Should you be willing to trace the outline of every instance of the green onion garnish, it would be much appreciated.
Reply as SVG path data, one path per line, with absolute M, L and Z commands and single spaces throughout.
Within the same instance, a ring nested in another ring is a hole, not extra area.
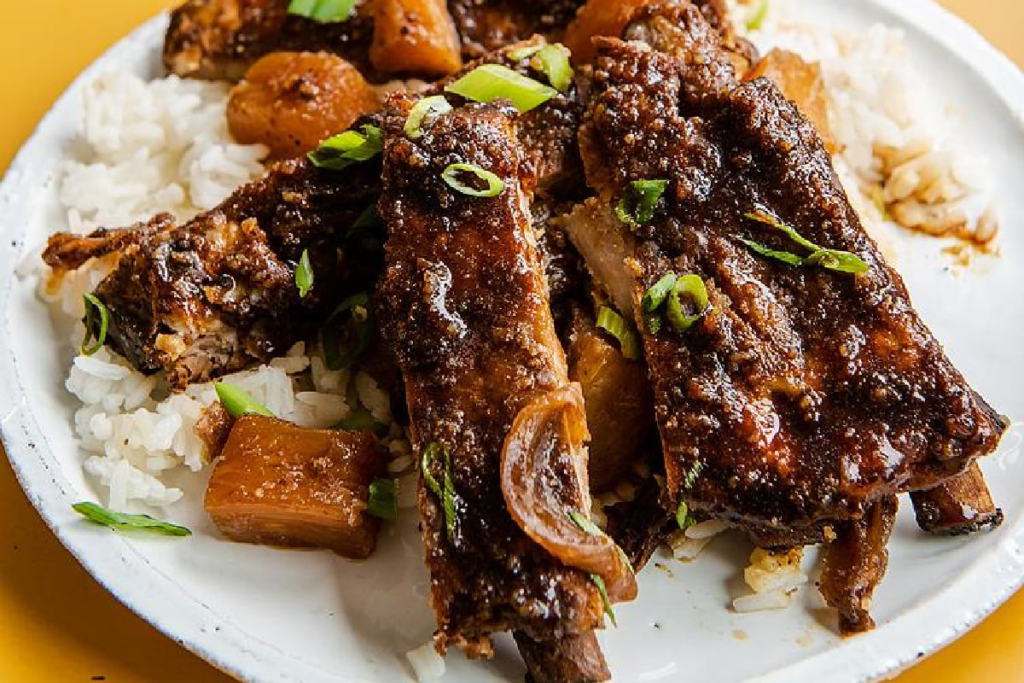
M 607 592 L 606 586 L 601 576 L 591 573 L 590 578 L 597 588 L 600 594 L 605 613 L 613 625 L 617 628 L 617 622 L 611 602 Z
M 612 308 L 603 305 L 599 311 L 597 319 L 597 327 L 612 335 L 619 343 L 623 356 L 630 360 L 639 361 L 641 357 L 639 340 L 632 326 Z
M 74 510 L 91 522 L 119 530 L 135 530 L 171 536 L 182 537 L 191 535 L 192 531 L 188 528 L 163 521 L 144 514 L 131 514 L 116 512 L 92 502 L 81 502 L 71 506 Z
M 81 353 L 87 356 L 92 356 L 102 348 L 106 340 L 109 324 L 109 312 L 107 308 L 97 297 L 90 293 L 83 293 L 83 299 L 86 313 L 84 337 L 79 349 Z M 98 334 L 93 333 L 97 315 L 99 319 L 99 330 Z M 94 339 L 94 343 L 90 344 Z
M 806 260 L 807 265 L 817 266 L 834 271 L 853 274 L 860 274 L 866 272 L 869 268 L 866 262 L 854 254 L 846 251 L 826 249 L 822 249 L 808 256 Z
M 735 238 L 756 254 L 782 262 L 792 266 L 802 266 L 805 262 L 804 258 L 794 253 L 772 249 L 753 241 L 743 238 Z
M 543 104 L 559 93 L 557 90 L 520 74 L 505 66 L 494 64 L 485 64 L 476 68 L 445 88 L 446 91 L 476 102 L 490 103 L 500 98 L 507 99 L 521 112 L 529 111 Z
M 829 249 L 818 245 L 803 237 L 794 228 L 784 223 L 766 207 L 755 207 L 755 211 L 744 214 L 747 218 L 778 229 L 798 245 L 812 252 L 808 257 L 802 257 L 791 252 L 775 250 L 753 241 L 742 238 L 736 238 L 752 251 L 762 256 L 773 259 L 792 266 L 817 266 L 830 270 L 853 274 L 860 274 L 869 271 L 869 265 L 853 253 L 846 251 Z
M 572 522 L 583 531 L 592 535 L 601 537 L 606 536 L 605 532 L 592 521 L 589 517 L 578 511 L 569 511 L 568 515 Z
M 688 505 L 684 500 L 681 500 L 677 509 L 675 517 L 678 526 L 682 531 L 696 524 L 695 518 L 689 514 Z
M 631 182 L 627 191 L 616 206 L 615 211 L 617 216 L 621 222 L 634 225 L 645 225 L 652 220 L 658 202 L 668 186 L 668 180 L 642 180 Z
M 450 541 L 454 541 L 456 518 L 456 514 L 454 497 L 455 491 L 450 451 L 443 445 L 435 442 L 428 445 L 424 451 L 421 462 L 421 469 L 424 482 L 430 491 L 441 500 L 447 535 Z M 443 487 L 431 472 L 432 463 L 440 456 L 443 460 Z
M 651 334 L 658 334 L 664 325 L 660 310 L 664 305 L 665 317 L 676 332 L 683 333 L 704 316 L 710 308 L 708 295 L 704 282 L 699 276 L 690 274 L 679 277 L 670 272 L 664 276 L 644 294 L 641 304 L 642 315 Z M 684 296 L 692 305 L 692 313 L 684 309 Z
M 532 68 L 546 75 L 550 84 L 563 93 L 568 91 L 572 83 L 574 72 L 570 63 L 568 50 L 560 44 L 549 44 L 540 48 L 532 58 L 530 64 Z
M 355 410 L 347 417 L 339 421 L 331 427 L 334 429 L 344 431 L 369 431 L 381 436 L 385 435 L 389 432 L 389 427 L 373 418 L 372 414 L 368 411 L 364 409 Z
M 697 275 L 689 274 L 678 278 L 667 299 L 666 316 L 670 324 L 676 332 L 684 332 L 690 328 L 706 314 L 709 308 L 709 299 L 707 290 L 703 280 Z M 692 303 L 693 309 L 692 313 L 685 312 L 683 301 L 684 296 Z
M 383 245 L 382 240 L 384 236 L 384 225 L 377 208 L 377 201 L 373 200 L 363 211 L 352 224 L 345 236 L 345 240 L 355 249 L 365 252 L 380 252 Z
M 508 58 L 513 61 L 520 61 L 531 57 L 541 50 L 545 45 L 532 45 L 512 50 L 507 53 Z
M 589 517 L 578 511 L 570 511 L 567 513 L 572 522 L 583 531 L 594 536 L 607 537 L 606 533 L 592 521 Z M 617 626 L 616 618 L 607 591 L 606 586 L 601 576 L 597 574 L 590 574 L 591 579 L 600 593 L 605 612 L 614 626 Z M 615 548 L 621 558 L 623 565 L 633 571 L 631 564 L 622 549 L 616 543 Z
M 761 6 L 759 7 L 758 11 L 747 23 L 746 27 L 748 31 L 754 31 L 759 29 L 763 24 L 769 12 L 769 0 L 762 0 Z
M 448 166 L 442 174 L 442 179 L 455 190 L 468 196 L 489 198 L 500 195 L 504 190 L 505 184 L 496 174 L 472 164 L 456 163 Z M 463 173 L 470 173 L 487 185 L 486 189 L 478 189 L 463 182 L 459 176 Z
M 429 117 L 438 117 L 453 110 L 442 94 L 421 99 L 412 107 L 404 127 L 404 133 L 411 140 L 419 139 L 423 134 L 423 125 Z
M 332 23 L 343 22 L 351 18 L 358 0 L 291 0 L 286 12 L 291 15 L 301 16 L 322 23 Z
M 319 336 L 326 364 L 330 370 L 335 371 L 349 368 L 368 347 L 373 338 L 373 325 L 369 304 L 369 293 L 363 292 L 351 296 L 344 300 L 320 329 Z
M 371 483 L 369 489 L 369 497 L 367 511 L 371 516 L 390 521 L 395 521 L 398 515 L 397 498 L 398 481 L 391 479 L 378 478 Z
M 232 416 L 237 418 L 250 414 L 274 417 L 274 413 L 255 400 L 253 396 L 239 386 L 223 382 L 217 382 L 214 387 L 219 400 Z
M 650 333 L 655 335 L 659 333 L 663 325 L 663 320 L 658 311 L 672 292 L 678 278 L 674 273 L 670 272 L 665 275 L 654 285 L 645 292 L 641 304 L 641 311 L 644 322 Z
M 444 487 L 443 494 L 443 505 L 447 535 L 450 541 L 454 540 L 455 532 L 456 515 L 454 494 L 455 490 L 453 474 L 453 469 L 451 456 L 449 451 L 445 448 L 444 476 L 443 483 Z
M 781 231 L 800 246 L 812 251 L 818 251 L 822 249 L 801 235 L 793 228 L 783 223 L 780 219 L 767 209 L 759 206 L 754 211 L 744 214 L 746 218 L 775 228 Z
M 354 231 L 373 231 L 383 226 L 383 222 L 378 212 L 377 200 L 367 206 L 352 225 L 348 237 Z
M 373 158 L 383 151 L 383 134 L 379 127 L 371 125 L 363 125 L 360 132 L 353 130 L 349 130 L 325 140 L 318 148 L 307 155 L 311 162 L 317 167 L 332 170 L 343 170 L 356 163 L 365 161 Z
M 443 498 L 441 486 L 433 475 L 430 469 L 433 461 L 437 458 L 439 453 L 443 459 L 446 457 L 446 449 L 440 444 L 435 442 L 428 445 L 424 450 L 421 462 L 421 468 L 424 481 L 430 491 L 434 493 L 438 498 Z
M 684 490 L 691 490 L 697 479 L 705 467 L 705 463 L 701 461 L 697 461 L 686 475 L 684 479 L 683 486 Z
M 676 512 L 675 518 L 680 529 L 684 530 L 697 524 L 696 519 L 689 513 L 688 506 L 685 500 L 681 500 Z M 704 467 L 704 463 L 698 460 L 687 473 L 683 482 L 683 490 L 688 491 L 692 488 Z
M 672 291 L 677 281 L 677 276 L 670 272 L 664 276 L 654 285 L 646 291 L 642 299 L 641 307 L 644 313 L 652 313 L 659 309 Z
M 310 261 L 308 250 L 303 250 L 301 257 L 295 272 L 295 283 L 299 291 L 300 298 L 305 298 L 308 294 L 312 287 L 314 282 L 314 275 Z

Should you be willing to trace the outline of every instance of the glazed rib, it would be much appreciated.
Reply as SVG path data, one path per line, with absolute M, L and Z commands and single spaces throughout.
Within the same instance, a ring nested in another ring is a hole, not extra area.
M 491 654 L 490 633 L 517 630 L 527 664 L 546 661 L 538 652 L 568 647 L 574 658 L 564 664 L 576 671 L 559 680 L 594 680 L 608 677 L 591 631 L 602 623 L 601 599 L 587 573 L 562 564 L 528 536 L 513 519 L 502 495 L 502 452 L 507 437 L 522 409 L 548 394 L 567 389 L 567 369 L 548 306 L 548 293 L 529 218 L 530 178 L 511 112 L 494 106 L 469 104 L 437 118 L 422 138 L 412 142 L 402 131 L 415 99 L 395 95 L 386 106 L 384 189 L 379 208 L 389 232 L 379 306 L 385 333 L 396 354 L 405 382 L 414 448 L 421 458 L 430 448 L 435 457 L 426 467 L 436 481 L 444 474 L 441 451 L 450 457 L 454 508 L 446 513 L 443 498 L 422 480 L 419 495 L 421 523 L 432 587 L 431 601 L 438 618 L 438 649 L 456 645 L 473 657 Z M 440 176 L 453 163 L 469 163 L 495 174 L 505 185 L 495 197 L 472 197 L 453 190 Z M 580 463 L 560 469 L 585 454 L 565 453 L 553 444 L 550 476 L 556 479 L 569 509 L 590 511 L 586 482 L 576 477 Z
M 997 527 L 1003 522 L 1003 513 L 994 503 L 983 475 L 977 463 L 973 463 L 965 473 L 932 489 L 912 492 L 911 497 L 918 524 L 923 530 L 936 535 L 963 535 Z
M 874 591 L 886 572 L 888 561 L 887 546 L 898 509 L 898 499 L 894 496 L 888 496 L 873 504 L 862 518 L 841 523 L 836 530 L 837 537 L 829 543 L 824 555 L 820 589 L 827 603 L 839 612 L 840 633 L 846 635 L 869 630 L 875 626 L 869 612 Z
M 144 373 L 163 372 L 174 390 L 240 370 L 284 354 L 292 344 L 306 339 L 347 295 L 370 288 L 379 272 L 379 263 L 347 238 L 350 228 L 379 195 L 380 161 L 354 166 L 345 171 L 320 171 L 304 158 L 279 164 L 259 180 L 239 189 L 220 206 L 178 226 L 167 216 L 160 216 L 147 223 L 121 230 L 102 230 L 86 237 L 65 233 L 52 236 L 43 258 L 57 274 L 80 267 L 90 258 L 114 253 L 118 264 L 93 292 L 109 310 L 110 326 L 106 343 Z M 307 297 L 301 298 L 295 283 L 295 266 L 308 248 L 316 284 Z
M 995 449 L 1004 428 L 994 411 L 970 389 L 913 309 L 901 278 L 885 263 L 850 206 L 813 126 L 764 78 L 740 85 L 719 35 L 690 3 L 668 3 L 644 11 L 626 34 L 636 42 L 601 40 L 581 141 L 588 181 L 599 196 L 568 219 L 568 228 L 595 275 L 624 310 L 631 310 L 642 334 L 655 395 L 670 495 L 697 513 L 737 523 L 763 545 L 795 545 L 822 540 L 825 527 L 844 520 L 861 520 L 897 492 L 933 487 L 962 472 L 974 459 Z M 708 289 L 711 306 L 705 316 L 684 334 L 667 327 L 653 334 L 638 311 L 643 294 L 668 272 L 699 275 Z M 778 251 L 799 249 L 780 232 L 745 216 L 758 209 L 769 211 L 813 243 L 854 253 L 868 265 L 867 272 L 856 276 L 815 267 L 789 265 L 751 252 L 738 238 L 756 241 Z M 642 225 L 615 224 L 613 210 L 633 180 L 668 180 L 652 221 Z M 614 239 L 594 240 L 585 236 L 589 216 Z M 870 623 L 858 618 L 851 627 Z

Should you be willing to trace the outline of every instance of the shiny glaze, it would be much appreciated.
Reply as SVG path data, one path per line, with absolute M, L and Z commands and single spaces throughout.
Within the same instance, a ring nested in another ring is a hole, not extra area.
M 425 486 L 420 486 L 420 511 L 441 646 L 459 645 L 473 657 L 490 653 L 489 633 L 513 628 L 540 642 L 586 635 L 601 623 L 601 599 L 586 573 L 565 567 L 526 536 L 506 510 L 500 485 L 501 448 L 517 414 L 535 396 L 561 388 L 567 381 L 566 364 L 550 313 L 548 291 L 529 218 L 530 176 L 511 112 L 495 106 L 468 104 L 438 118 L 416 142 L 401 133 L 415 99 L 396 95 L 387 104 L 384 191 L 379 208 L 389 231 L 386 271 L 380 289 L 381 318 L 405 379 L 414 446 L 419 456 L 430 443 L 444 443 L 451 451 L 457 520 L 453 537 L 447 538 L 440 502 Z M 440 177 L 450 163 L 471 163 L 495 173 L 505 184 L 504 192 L 493 198 L 470 197 L 454 191 Z M 562 493 L 579 509 L 585 509 L 581 491 L 565 488 Z M 435 462 L 431 470 L 440 478 L 444 465 Z M 567 486 L 574 480 L 551 473 Z
M 652 223 L 633 230 L 638 244 L 628 263 L 634 278 L 634 302 L 666 272 L 697 273 L 707 282 L 713 310 L 686 334 L 644 332 L 647 361 L 651 369 L 670 490 L 698 510 L 742 524 L 771 545 L 819 539 L 821 527 L 833 520 L 860 517 L 873 502 L 901 490 L 929 487 L 963 470 L 975 457 L 993 451 L 1004 428 L 994 413 L 967 385 L 913 309 L 901 278 L 885 263 L 850 206 L 813 126 L 764 78 L 739 85 L 721 38 L 691 5 L 654 10 L 626 33 L 648 45 L 607 40 L 601 45 L 587 120 L 580 134 L 589 181 L 608 202 L 616 202 L 630 180 L 666 178 L 672 182 Z M 795 249 L 779 232 L 743 218 L 757 204 L 765 205 L 813 242 L 856 253 L 871 266 L 859 277 L 815 268 L 796 268 L 756 256 L 734 239 L 740 235 L 778 249 Z M 699 462 L 704 466 L 690 491 L 682 483 Z
M 118 264 L 93 292 L 111 312 L 107 343 L 145 373 L 163 372 L 174 389 L 243 369 L 283 354 L 293 343 L 306 339 L 347 295 L 368 288 L 378 274 L 379 262 L 346 239 L 348 229 L 372 202 L 379 190 L 380 161 L 353 166 L 344 172 L 318 170 L 304 158 L 278 164 L 261 179 L 239 189 L 220 206 L 177 227 L 168 216 L 159 216 L 148 223 L 121 230 L 102 230 L 85 237 L 65 232 L 52 236 L 43 259 L 58 273 L 80 267 L 89 257 L 114 253 Z M 307 297 L 301 299 L 294 281 L 295 266 L 308 248 L 316 282 Z

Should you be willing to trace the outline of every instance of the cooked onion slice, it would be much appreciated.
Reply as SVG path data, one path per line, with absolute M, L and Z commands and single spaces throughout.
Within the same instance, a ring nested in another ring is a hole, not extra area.
M 611 538 L 597 528 L 578 524 L 573 518 L 589 518 L 590 501 L 584 443 L 588 438 L 582 393 L 579 385 L 574 383 L 539 396 L 522 409 L 515 420 L 503 447 L 501 485 L 507 506 L 514 520 L 529 537 L 565 564 L 601 576 L 612 602 L 631 600 L 637 595 L 636 579 L 627 559 Z

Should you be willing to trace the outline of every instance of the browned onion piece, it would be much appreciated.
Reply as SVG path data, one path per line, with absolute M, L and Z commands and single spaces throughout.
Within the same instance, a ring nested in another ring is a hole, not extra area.
M 575 513 L 589 519 L 590 501 L 584 443 L 588 438 L 582 393 L 579 384 L 574 384 L 540 395 L 523 408 L 517 416 L 505 441 L 502 456 L 501 486 L 508 510 L 519 527 L 534 541 L 565 564 L 601 576 L 612 602 L 631 600 L 637 595 L 636 579 L 628 561 L 609 536 L 584 530 L 570 516 Z

